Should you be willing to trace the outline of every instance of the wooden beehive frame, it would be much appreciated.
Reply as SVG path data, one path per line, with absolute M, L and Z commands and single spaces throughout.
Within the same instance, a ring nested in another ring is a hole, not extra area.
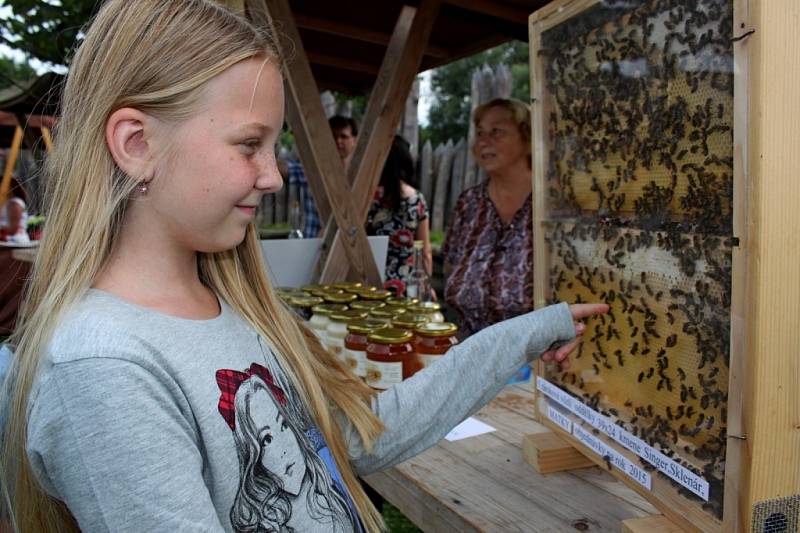
M 734 79 L 734 156 L 733 235 L 740 239 L 740 246 L 732 249 L 733 284 L 731 290 L 731 340 L 728 394 L 729 400 L 727 423 L 729 435 L 742 436 L 742 404 L 744 357 L 744 329 L 745 256 L 743 251 L 746 245 L 744 209 L 748 102 L 746 98 L 748 86 L 747 51 L 742 42 L 734 44 L 734 60 L 736 67 Z M 542 226 L 547 221 L 546 191 L 545 184 L 547 148 L 545 125 L 547 119 L 545 107 L 546 97 L 544 62 L 538 53 L 542 48 L 542 34 L 597 5 L 600 0 L 564 0 L 552 2 L 532 15 L 530 21 L 530 39 L 534 206 L 534 250 L 545 250 L 545 235 Z M 719 521 L 703 510 L 700 505 L 678 495 L 669 482 L 654 474 L 652 478 L 652 489 L 648 491 L 615 468 L 613 473 L 647 498 L 678 525 L 688 530 L 719 531 L 735 531 L 746 528 L 740 510 L 740 469 L 742 441 L 729 441 L 726 450 L 726 464 L 723 520 Z M 548 260 L 545 253 L 534 253 L 534 299 L 537 308 L 546 304 L 548 279 Z M 604 459 L 580 443 L 541 412 L 539 418 L 544 423 L 567 438 L 578 449 L 599 464 L 605 466 Z M 744 18 L 748 8 L 746 0 L 734 0 L 734 27 L 738 29 L 748 27 Z M 603 439 L 604 443 L 637 465 L 639 457 L 609 439 Z M 536 376 L 548 375 L 542 364 L 536 366 Z M 542 411 L 546 403 L 540 393 L 537 398 L 537 407 Z M 575 424 L 579 422 L 578 417 L 572 417 Z

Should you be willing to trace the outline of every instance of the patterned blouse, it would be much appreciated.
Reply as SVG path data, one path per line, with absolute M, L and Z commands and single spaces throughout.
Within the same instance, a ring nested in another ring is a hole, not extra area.
M 379 187 L 371 205 L 366 224 L 367 235 L 388 235 L 389 239 L 384 287 L 395 291 L 398 296 L 404 295 L 406 286 L 413 267 L 414 254 L 413 245 L 419 224 L 428 218 L 429 214 L 428 207 L 423 195 L 418 191 L 408 198 L 402 199 L 398 209 L 394 211 L 382 202 L 383 188 Z
M 446 270 L 450 272 L 445 285 L 445 301 L 460 314 L 460 328 L 464 334 L 469 335 L 497 322 L 525 313 L 533 309 L 532 201 L 530 196 L 507 225 L 502 221 L 488 193 L 488 180 L 463 192 L 452 211 L 450 225 L 442 251 Z

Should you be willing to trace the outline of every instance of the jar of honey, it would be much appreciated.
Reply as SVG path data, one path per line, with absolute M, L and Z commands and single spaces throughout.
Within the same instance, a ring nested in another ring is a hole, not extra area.
M 347 324 L 347 335 L 344 340 L 344 358 L 346 366 L 356 375 L 364 379 L 366 378 L 366 352 L 368 341 L 368 335 L 374 331 L 379 329 L 388 327 L 388 323 L 375 319 L 368 318 L 360 320 L 356 320 Z
M 383 310 L 394 313 L 396 315 L 397 315 L 407 312 L 407 307 L 403 305 L 397 304 L 391 304 L 387 303 L 384 307 L 380 308 Z
M 287 302 L 295 311 L 300 317 L 307 321 L 312 317 L 312 308 L 315 306 L 323 303 L 323 299 L 318 297 L 303 295 L 305 296 L 299 296 L 289 297 Z
M 372 301 L 358 300 L 352 302 L 349 306 L 354 309 L 364 310 L 368 312 L 372 311 L 374 309 L 385 307 L 385 303 L 376 300 Z
M 340 304 L 344 304 L 346 305 L 351 303 L 357 299 L 357 297 L 355 294 L 347 293 L 343 291 L 337 290 L 337 292 L 329 292 L 322 295 L 322 297 L 326 303 Z
M 367 313 L 364 311 L 348 309 L 348 310 L 332 312 L 329 316 L 329 322 L 326 328 L 326 333 L 327 347 L 340 361 L 344 362 L 344 340 L 348 333 L 347 326 L 351 321 L 367 318 Z
M 307 325 L 312 329 L 319 339 L 323 346 L 327 346 L 327 327 L 330 322 L 330 314 L 347 310 L 349 308 L 345 305 L 339 304 L 319 304 L 312 307 L 312 315 Z
M 336 289 L 343 290 L 346 292 L 351 292 L 356 293 L 363 288 L 363 284 L 360 282 L 339 282 L 341 283 L 336 283 L 331 286 Z
M 395 318 L 401 314 L 395 311 L 397 310 L 390 310 L 385 307 L 376 308 L 369 311 L 369 317 L 381 320 L 388 324 Z
M 403 297 L 391 296 L 385 299 L 387 304 L 392 305 L 397 305 L 405 307 L 409 307 L 420 302 L 418 298 Z
M 417 314 L 426 314 L 429 318 L 429 322 L 444 322 L 444 316 L 441 311 L 441 305 L 437 302 L 420 302 L 407 308 L 409 312 Z
M 357 294 L 362 300 L 379 301 L 384 301 L 393 294 L 389 290 L 376 289 L 371 289 L 369 288 L 360 290 Z
M 415 348 L 419 358 L 424 367 L 430 366 L 449 350 L 453 346 L 459 342 L 456 336 L 458 328 L 455 324 L 442 322 L 427 322 L 416 327 L 415 330 L 416 335 Z
M 413 333 L 416 327 L 421 326 L 429 321 L 427 315 L 422 315 L 410 313 L 402 313 L 394 318 L 391 323 L 393 327 L 409 331 Z
M 368 334 L 366 353 L 366 383 L 374 389 L 384 390 L 410 377 L 415 373 L 423 368 L 417 356 L 412 343 L 413 334 L 408 331 L 390 327 L 376 330 Z

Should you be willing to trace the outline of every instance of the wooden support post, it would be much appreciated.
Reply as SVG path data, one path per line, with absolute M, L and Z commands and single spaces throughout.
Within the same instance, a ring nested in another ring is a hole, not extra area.
M 53 144 L 52 143 L 52 138 L 50 129 L 45 126 L 41 126 L 41 134 L 45 147 L 45 148 L 48 153 L 52 151 Z
M 307 175 L 309 186 L 315 199 L 327 198 L 331 205 L 333 217 L 344 233 L 343 255 L 338 260 L 353 268 L 357 277 L 375 284 L 379 283 L 380 277 L 365 235 L 362 218 L 358 216 L 359 211 L 353 202 L 342 166 L 331 135 L 319 95 L 297 27 L 287 0 L 252 0 L 247 2 L 247 9 L 256 24 L 263 24 L 270 28 L 273 34 L 280 37 L 276 43 L 282 56 L 293 59 L 285 65 L 285 83 L 289 122 L 299 145 L 305 144 L 310 158 L 303 160 L 304 165 L 312 170 Z
M 800 211 L 797 204 L 800 193 L 800 182 L 797 178 L 800 158 L 797 141 L 800 136 L 800 100 L 797 96 L 800 58 L 796 51 L 799 38 L 796 25 L 800 17 L 800 4 L 794 0 L 748 2 L 749 21 L 735 28 L 736 35 L 754 31 L 746 40 L 749 67 L 748 130 L 749 134 L 746 233 L 746 270 L 738 274 L 746 277 L 746 311 L 744 316 L 746 365 L 744 372 L 742 435 L 728 431 L 728 447 L 739 446 L 743 457 L 742 481 L 736 507 L 740 516 L 740 530 L 767 531 L 781 523 L 797 525 L 800 488 L 800 360 L 797 353 L 800 342 L 800 276 L 797 269 L 800 261 Z
M 4 204 L 9 190 L 14 167 L 19 155 L 24 133 L 22 126 L 17 125 L 12 141 L 12 145 L 7 153 L 2 181 L 0 184 L 0 205 Z
M 594 463 L 566 441 L 550 430 L 540 433 L 525 435 L 523 439 L 523 459 L 540 474 L 545 474 L 594 466 Z
M 421 62 L 440 4 L 440 0 L 423 0 L 417 9 L 407 6 L 403 7 L 393 32 L 376 82 L 371 93 L 359 133 L 357 145 L 348 169 L 348 176 L 353 186 L 347 189 L 356 207 L 355 215 L 362 228 L 368 214 L 370 203 L 403 111 L 406 98 L 410 90 Z M 324 251 L 330 243 L 330 252 L 326 258 L 320 257 L 321 270 L 320 281 L 324 283 L 348 277 L 343 257 L 344 249 L 340 232 L 336 231 L 333 221 L 329 221 L 326 229 Z
M 647 517 L 630 519 L 622 521 L 621 533 L 683 533 L 686 531 L 676 525 L 663 515 L 655 515 Z

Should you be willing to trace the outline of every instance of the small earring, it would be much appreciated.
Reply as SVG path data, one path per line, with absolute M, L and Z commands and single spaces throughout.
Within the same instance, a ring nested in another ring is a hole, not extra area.
M 143 196 L 148 194 L 149 189 L 149 184 L 146 180 L 141 180 L 137 185 L 136 189 L 139 195 Z

